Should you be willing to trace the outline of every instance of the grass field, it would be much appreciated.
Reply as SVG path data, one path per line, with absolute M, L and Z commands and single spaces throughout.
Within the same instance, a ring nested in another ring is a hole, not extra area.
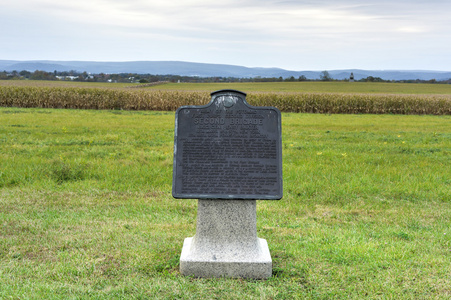
M 223 89 L 235 89 L 250 92 L 261 92 L 316 93 L 355 93 L 388 94 L 451 94 L 451 85 L 447 84 L 418 84 L 396 83 L 385 83 L 355 82 L 351 83 L 347 82 L 272 82 L 268 83 L 206 83 L 200 84 L 194 83 L 170 83 L 153 87 L 151 89 L 170 90 L 207 91 L 213 91 Z
M 0 108 L 0 299 L 36 298 L 61 299 L 99 298 L 216 299 L 332 299 L 388 298 L 393 299 L 447 299 L 451 297 L 451 172 L 449 167 L 451 147 L 451 116 L 282 114 L 283 146 L 284 198 L 279 201 L 258 201 L 258 235 L 268 241 L 273 261 L 273 277 L 265 281 L 234 279 L 198 279 L 179 276 L 178 265 L 183 239 L 195 234 L 196 200 L 176 200 L 171 197 L 174 112 L 151 112 Z

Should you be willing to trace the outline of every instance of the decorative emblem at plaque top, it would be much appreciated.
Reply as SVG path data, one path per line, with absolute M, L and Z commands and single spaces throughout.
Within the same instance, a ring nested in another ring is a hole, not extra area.
M 217 108 L 219 108 L 221 104 L 226 108 L 230 108 L 236 104 L 240 100 L 246 103 L 245 98 L 246 94 L 242 92 L 234 90 L 222 90 L 211 93 L 212 98 L 212 102 L 214 102 Z M 237 96 L 239 95 L 243 97 L 241 97 Z M 214 96 L 219 95 L 216 97 Z
M 238 99 L 238 97 L 228 96 L 223 96 L 223 102 L 225 107 L 228 108 L 232 107 L 236 102 Z

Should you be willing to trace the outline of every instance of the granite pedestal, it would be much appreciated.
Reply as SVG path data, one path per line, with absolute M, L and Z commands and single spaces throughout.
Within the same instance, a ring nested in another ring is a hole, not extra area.
M 182 275 L 208 278 L 219 277 L 266 279 L 272 275 L 272 261 L 266 240 L 257 237 L 256 222 L 256 200 L 198 200 L 197 226 L 195 237 L 185 238 L 180 260 L 180 271 Z

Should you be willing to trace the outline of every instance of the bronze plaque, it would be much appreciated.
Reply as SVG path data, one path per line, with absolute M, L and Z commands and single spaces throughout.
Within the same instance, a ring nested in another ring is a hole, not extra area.
M 175 126 L 173 177 L 173 197 L 178 198 L 207 199 L 244 199 L 278 200 L 282 198 L 282 161 L 281 138 L 281 113 L 276 107 L 252 107 L 245 100 L 246 93 L 232 90 L 213 91 L 210 103 L 204 106 L 182 106 L 176 111 Z

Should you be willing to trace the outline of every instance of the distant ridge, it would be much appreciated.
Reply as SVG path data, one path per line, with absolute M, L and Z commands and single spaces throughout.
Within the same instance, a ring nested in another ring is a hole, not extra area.
M 194 76 L 205 77 L 234 77 L 238 78 L 261 77 L 279 77 L 288 78 L 292 76 L 296 79 L 303 75 L 308 79 L 319 79 L 320 75 L 322 71 L 291 71 L 278 68 L 252 68 L 234 65 L 218 64 L 198 63 L 178 61 L 147 61 L 113 62 L 75 61 L 61 61 L 39 60 L 22 61 L 8 60 L 0 60 L 0 71 L 5 71 L 9 72 L 26 70 L 32 72 L 38 70 L 49 72 L 58 71 L 72 71 L 95 73 L 132 73 L 143 74 L 166 75 Z M 332 78 L 341 80 L 348 79 L 352 71 L 356 80 L 369 77 L 367 76 L 379 77 L 385 80 L 428 80 L 435 79 L 439 81 L 451 79 L 451 72 L 419 70 L 412 71 L 400 70 L 370 70 L 349 69 L 345 70 L 327 70 Z

